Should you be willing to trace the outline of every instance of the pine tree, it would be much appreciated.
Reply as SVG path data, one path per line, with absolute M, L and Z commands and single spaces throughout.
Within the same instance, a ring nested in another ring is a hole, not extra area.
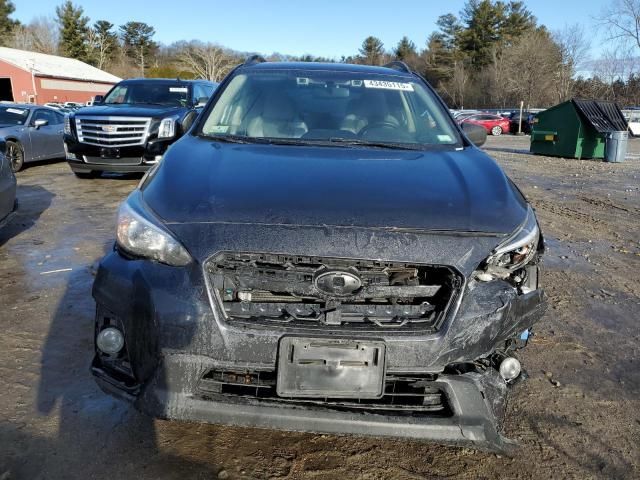
M 370 36 L 364 40 L 360 49 L 359 50 L 360 55 L 365 64 L 372 65 L 379 65 L 383 59 L 384 53 L 384 47 L 382 41 L 376 37 Z
M 10 18 L 10 16 L 15 10 L 15 6 L 11 0 L 0 0 L 0 46 L 8 44 L 15 28 L 19 25 L 19 22 Z
M 76 6 L 69 0 L 56 8 L 56 18 L 60 28 L 60 50 L 63 55 L 83 61 L 90 61 L 90 50 L 88 41 L 89 29 L 88 24 L 89 18 L 83 15 L 83 7 Z
M 149 58 L 157 51 L 158 45 L 151 39 L 155 33 L 155 29 L 146 23 L 133 21 L 119 27 L 123 48 L 127 56 L 134 60 L 136 64 L 140 69 L 142 78 L 145 76 L 145 70 L 149 63 Z
M 416 47 L 414 43 L 405 35 L 398 43 L 394 51 L 396 58 L 401 61 L 405 62 L 413 60 L 417 55 Z

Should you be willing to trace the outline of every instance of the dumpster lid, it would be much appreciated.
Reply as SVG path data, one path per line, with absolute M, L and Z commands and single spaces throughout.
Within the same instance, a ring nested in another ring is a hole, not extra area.
M 582 117 L 600 133 L 608 133 L 616 131 L 626 131 L 628 128 L 627 123 L 620 109 L 616 103 L 612 102 L 591 100 L 579 99 L 572 99 L 572 102 Z

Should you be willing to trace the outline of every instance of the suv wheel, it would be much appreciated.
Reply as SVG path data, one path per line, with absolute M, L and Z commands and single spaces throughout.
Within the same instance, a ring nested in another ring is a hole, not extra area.
M 24 164 L 24 151 L 20 143 L 13 141 L 6 141 L 6 156 L 8 159 L 10 164 L 11 170 L 15 173 L 21 170 Z
M 501 135 L 503 131 L 501 126 L 494 126 L 491 130 L 492 135 L 497 136 Z

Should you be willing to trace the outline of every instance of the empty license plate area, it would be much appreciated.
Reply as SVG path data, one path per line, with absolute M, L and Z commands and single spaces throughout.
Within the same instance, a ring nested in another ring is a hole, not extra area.
M 362 398 L 381 398 L 383 391 L 385 368 L 385 343 L 380 341 L 334 340 L 311 338 L 283 337 L 280 342 L 277 377 L 277 395 L 284 397 Z

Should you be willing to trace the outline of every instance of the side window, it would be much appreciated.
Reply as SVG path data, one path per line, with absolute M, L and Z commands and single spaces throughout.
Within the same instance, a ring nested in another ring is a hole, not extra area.
M 197 105 L 202 98 L 209 98 L 213 90 L 212 88 L 208 88 L 208 86 L 201 84 L 195 84 L 193 88 L 193 105 Z
M 35 112 L 32 122 L 33 124 L 37 120 L 46 120 L 49 125 L 54 125 L 58 123 L 55 113 L 44 109 L 40 109 Z

